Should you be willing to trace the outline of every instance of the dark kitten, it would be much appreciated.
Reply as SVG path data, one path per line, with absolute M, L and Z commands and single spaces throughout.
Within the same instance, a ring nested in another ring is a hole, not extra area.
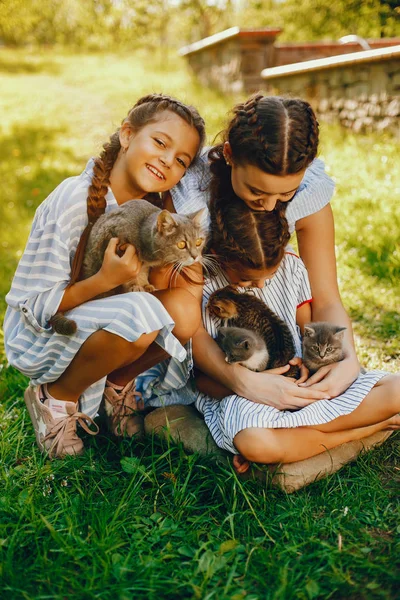
M 256 368 L 250 367 L 254 370 L 262 370 L 276 368 L 286 365 L 295 355 L 295 347 L 293 339 L 287 324 L 271 310 L 266 305 L 262 300 L 249 293 L 240 293 L 234 286 L 228 286 L 213 293 L 210 297 L 207 305 L 211 314 L 225 321 L 222 336 L 220 343 L 227 347 L 231 348 L 236 345 L 239 350 L 239 358 L 233 362 L 249 361 L 256 353 L 261 352 L 262 358 Z M 283 375 L 299 378 L 299 366 L 291 366 L 290 370 Z M 264 345 L 268 356 L 265 364 L 265 356 L 262 352 L 261 341 Z M 250 343 L 249 330 L 254 334 Z M 250 346 L 253 354 L 249 356 Z
M 141 271 L 135 279 L 98 297 L 104 297 L 123 292 L 136 291 L 154 291 L 154 287 L 149 284 L 148 275 L 151 267 L 171 265 L 171 273 L 177 273 L 184 267 L 201 261 L 201 254 L 204 246 L 205 238 L 201 225 L 203 209 L 191 215 L 176 214 L 158 208 L 145 200 L 131 200 L 112 211 L 101 216 L 94 225 L 91 231 L 85 251 L 82 270 L 82 279 L 87 279 L 99 271 L 102 265 L 105 251 L 111 238 L 115 237 L 119 238 L 119 245 L 132 244 L 136 249 L 137 254 L 142 263 Z M 76 323 L 58 312 L 50 321 L 55 331 L 64 335 L 72 335 L 76 330 Z
M 346 327 L 337 326 L 324 322 L 318 322 L 305 325 L 303 339 L 303 362 L 312 374 L 322 367 L 343 360 L 344 356 L 343 345 L 343 337 Z

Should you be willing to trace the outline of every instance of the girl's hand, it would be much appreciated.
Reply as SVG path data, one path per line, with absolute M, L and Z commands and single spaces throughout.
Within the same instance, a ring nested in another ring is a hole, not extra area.
M 321 368 L 305 382 L 300 384 L 301 388 L 325 393 L 332 398 L 336 397 L 343 393 L 357 378 L 360 372 L 360 366 L 357 359 L 353 356 L 344 359 L 340 362 L 331 364 Z
M 300 377 L 296 380 L 297 384 L 299 384 L 305 382 L 308 378 L 309 374 L 309 370 L 307 368 L 303 363 L 302 358 L 298 357 L 295 357 L 289 361 L 290 366 L 291 365 L 295 365 L 299 366 L 300 370 Z
M 98 275 L 106 282 L 110 289 L 117 287 L 137 277 L 141 269 L 142 264 L 137 255 L 135 247 L 130 244 L 124 244 L 118 250 L 118 238 L 112 238 L 109 242 L 105 252 L 102 265 Z M 120 257 L 121 250 L 123 253 Z
M 288 378 L 281 375 L 289 369 L 289 364 L 283 367 L 258 373 L 253 372 L 241 366 L 237 371 L 237 376 L 241 376 L 239 385 L 235 385 L 235 393 L 248 399 L 254 402 L 271 406 L 280 410 L 291 410 L 305 407 L 315 401 L 329 398 L 328 393 L 309 388 L 299 387 L 294 379 Z

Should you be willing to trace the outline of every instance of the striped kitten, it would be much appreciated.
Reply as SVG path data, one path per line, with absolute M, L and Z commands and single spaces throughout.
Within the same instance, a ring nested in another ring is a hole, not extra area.
M 225 353 L 227 362 L 233 363 L 237 362 L 254 371 L 260 371 L 285 366 L 295 355 L 295 347 L 293 339 L 287 324 L 279 317 L 260 299 L 249 293 L 241 293 L 233 286 L 228 286 L 216 291 L 210 297 L 207 306 L 211 314 L 221 319 L 224 326 L 219 329 L 216 341 Z M 284 376 L 299 378 L 299 366 L 291 366 Z

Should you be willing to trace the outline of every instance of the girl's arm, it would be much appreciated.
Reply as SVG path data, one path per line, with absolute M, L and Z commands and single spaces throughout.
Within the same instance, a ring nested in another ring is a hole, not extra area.
M 200 372 L 196 372 L 195 378 L 197 390 L 214 398 L 220 400 L 227 396 L 233 394 L 232 390 L 228 388 L 206 375 Z
M 311 316 L 311 302 L 305 302 L 298 307 L 296 313 L 296 322 L 300 329 L 302 336 L 304 333 L 304 328 L 305 324 L 310 323 L 312 319 Z M 309 371 L 303 363 L 301 358 L 295 358 L 290 361 L 290 364 L 297 364 L 300 368 L 300 377 L 297 381 L 297 384 L 304 383 L 308 379 Z
M 313 299 L 312 308 L 312 321 L 325 321 L 346 327 L 344 338 L 344 348 L 346 357 L 343 361 L 322 368 L 309 379 L 303 386 L 311 386 L 311 389 L 326 392 L 328 396 L 334 397 L 339 395 L 350 386 L 359 374 L 360 367 L 355 350 L 351 322 L 343 306 L 340 296 L 337 281 L 333 214 L 329 204 L 318 212 L 300 220 L 296 224 L 296 230 L 300 255 L 306 266 L 310 281 Z
M 301 388 L 293 380 L 280 376 L 289 369 L 289 365 L 280 368 L 258 373 L 253 372 L 238 364 L 228 364 L 225 360 L 225 355 L 201 324 L 193 338 L 193 353 L 196 366 L 204 373 L 236 394 L 255 402 L 272 406 L 280 410 L 300 408 L 306 406 L 314 401 L 327 398 L 327 393 L 307 388 Z
M 57 311 L 65 312 L 94 298 L 100 294 L 107 292 L 129 281 L 137 276 L 141 267 L 141 262 L 138 258 L 135 248 L 131 245 L 127 245 L 125 252 L 122 256 L 117 255 L 118 238 L 112 238 L 109 243 L 105 252 L 102 265 L 100 269 L 96 274 L 89 278 L 78 282 L 66 288 L 60 304 Z
M 296 322 L 300 329 L 302 336 L 304 332 L 304 326 L 312 321 L 312 317 L 311 302 L 304 302 L 301 306 L 297 308 L 296 315 Z

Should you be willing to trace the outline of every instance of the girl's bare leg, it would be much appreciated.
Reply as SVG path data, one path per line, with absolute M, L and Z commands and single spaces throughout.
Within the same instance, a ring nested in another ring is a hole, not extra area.
M 112 333 L 100 329 L 94 333 L 85 341 L 68 367 L 58 380 L 48 385 L 49 394 L 58 399 L 67 401 L 77 402 L 81 394 L 92 384 L 108 374 L 112 370 L 125 364 L 129 364 L 141 357 L 157 336 L 158 331 L 142 335 L 134 342 L 130 342 Z
M 162 290 L 153 293 L 162 303 L 175 322 L 173 333 L 178 340 L 184 345 L 195 333 L 200 323 L 201 315 L 199 303 L 190 292 L 180 288 L 176 288 L 171 290 Z M 114 370 L 113 372 L 109 371 L 109 380 L 118 385 L 124 386 L 136 376 L 169 357 L 169 356 L 157 343 L 152 343 L 142 355 L 139 360 L 133 361 L 128 365 Z
M 115 372 L 116 377 L 112 379 L 113 383 L 124 385 L 140 373 L 169 356 L 154 341 L 158 335 L 158 331 L 143 335 L 134 342 L 130 342 L 116 335 L 103 330 L 99 330 L 92 334 L 81 347 L 68 367 L 58 380 L 48 385 L 49 394 L 60 400 L 77 402 L 81 394 L 92 384 L 110 373 Z M 155 294 L 163 303 L 165 307 L 176 323 L 173 333 L 184 343 L 191 337 L 193 329 L 197 329 L 200 319 L 200 308 L 196 300 L 190 293 L 180 289 L 159 292 Z
M 321 425 L 312 426 L 312 428 L 324 432 L 332 432 L 369 426 L 385 420 L 399 413 L 400 413 L 400 375 L 388 375 L 382 378 L 373 388 L 355 410 L 347 415 L 339 417 L 328 423 Z
M 288 463 L 306 459 L 321 453 L 327 449 L 331 449 L 344 443 L 361 439 L 379 431 L 390 428 L 400 428 L 400 416 L 396 416 L 373 425 L 342 431 L 324 432 L 308 427 L 285 429 L 248 428 L 241 431 L 235 436 L 234 441 L 235 446 L 241 455 L 249 461 L 265 464 L 276 463 Z

